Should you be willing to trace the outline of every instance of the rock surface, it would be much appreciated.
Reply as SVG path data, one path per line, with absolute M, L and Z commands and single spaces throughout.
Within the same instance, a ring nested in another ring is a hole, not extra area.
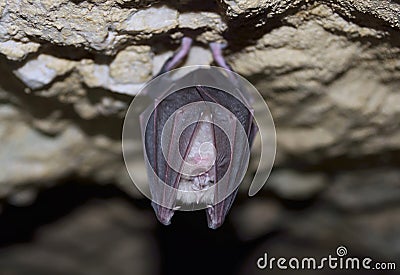
M 142 212 L 131 205 L 126 201 L 114 198 L 106 201 L 100 199 L 88 201 L 83 207 L 76 209 L 61 219 L 36 231 L 31 243 L 21 243 L 13 246 L 6 250 L 0 250 L 0 263 L 3 274 L 80 274 L 84 275 L 91 274 L 108 274 L 117 272 L 119 274 L 154 274 L 158 272 L 159 255 L 155 253 L 157 245 L 152 235 L 154 224 L 150 211 Z M 40 219 L 40 214 L 31 218 Z M 135 230 L 135 235 L 130 233 Z M 19 219 L 18 215 L 13 219 Z
M 97 183 L 117 183 L 135 197 L 141 196 L 132 186 L 125 169 L 121 152 L 121 134 L 124 115 L 134 95 L 159 70 L 163 63 L 179 45 L 180 38 L 186 35 L 195 38 L 195 46 L 185 64 L 209 64 L 213 61 L 206 44 L 215 41 L 228 43 L 224 54 L 234 70 L 248 79 L 262 94 L 274 116 L 278 143 L 275 169 L 272 173 L 271 182 L 258 196 L 268 199 L 272 196 L 276 199 L 267 203 L 259 201 L 239 207 L 233 218 L 234 223 L 245 223 L 253 229 L 237 226 L 243 239 L 254 239 L 283 226 L 299 238 L 312 235 L 317 241 L 335 238 L 338 230 L 344 230 L 343 239 L 350 238 L 361 247 L 363 239 L 372 236 L 376 240 L 366 245 L 369 251 L 376 249 L 377 255 L 400 256 L 399 248 L 391 248 L 391 243 L 398 242 L 400 224 L 398 218 L 400 179 L 397 171 L 400 164 L 400 2 L 396 0 L 375 1 L 335 0 L 289 0 L 185 1 L 134 1 L 126 0 L 78 1 L 60 0 L 54 1 L 0 0 L 0 198 L 17 205 L 26 205 L 33 201 L 37 192 L 70 177 L 89 179 Z M 317 209 L 305 209 L 302 218 L 294 219 L 296 227 L 285 221 L 293 218 L 291 211 L 284 211 L 285 203 L 308 203 L 314 200 L 325 207 Z M 256 220 L 265 207 L 270 213 Z M 351 214 L 337 216 L 337 211 Z M 388 218 L 394 224 L 384 225 Z M 369 218 L 368 211 L 375 213 Z
M 1 5 L 0 29 L 1 33 L 0 52 L 4 55 L 1 62 L 3 107 L 14 112 L 2 115 L 1 121 L 19 120 L 9 126 L 16 131 L 4 131 L 4 138 L 16 142 L 36 143 L 31 154 L 46 151 L 47 158 L 42 157 L 43 175 L 55 179 L 70 173 L 80 173 L 82 158 L 91 169 L 86 169 L 89 177 L 116 179 L 118 174 L 110 175 L 106 166 L 123 168 L 119 154 L 119 129 L 99 126 L 102 120 L 114 121 L 120 124 L 131 98 L 156 71 L 176 47 L 183 34 L 194 36 L 202 43 L 223 40 L 230 43 L 225 55 L 235 70 L 249 79 L 259 90 L 267 101 L 276 123 L 279 144 L 277 163 L 284 166 L 294 160 L 312 166 L 338 158 L 373 158 L 385 153 L 400 150 L 400 130 L 397 119 L 400 113 L 400 95 L 398 91 L 400 76 L 399 4 L 395 1 L 305 1 L 219 1 L 201 6 L 184 2 L 177 4 L 146 1 L 61 1 L 3 1 Z M 57 168 L 53 167 L 52 157 L 62 152 L 67 143 L 61 137 L 70 131 L 77 131 L 72 139 L 79 139 L 83 147 L 92 148 L 100 140 L 106 150 L 95 148 L 93 152 L 97 157 L 88 161 L 86 152 L 75 156 L 71 153 L 57 160 Z M 16 174 L 13 169 L 6 169 L 1 182 L 3 197 L 12 192 L 14 183 L 24 185 L 32 173 L 31 168 Z M 201 47 L 191 55 L 197 57 L 187 64 L 207 64 L 211 62 L 210 54 Z M 54 143 L 60 139 L 60 144 L 54 145 L 54 151 L 45 150 L 41 145 Z M 23 167 L 27 164 L 9 162 L 10 167 Z M 26 133 L 15 136 L 18 131 Z M 1 148 L 10 148 L 11 144 Z

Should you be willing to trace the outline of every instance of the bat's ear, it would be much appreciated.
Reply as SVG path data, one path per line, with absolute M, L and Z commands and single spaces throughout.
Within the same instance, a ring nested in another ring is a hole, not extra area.
M 171 220 L 173 215 L 174 215 L 174 211 L 170 209 L 163 207 L 159 205 L 154 202 L 152 202 L 152 206 L 156 214 L 157 218 L 162 224 L 167 225 L 171 224 Z

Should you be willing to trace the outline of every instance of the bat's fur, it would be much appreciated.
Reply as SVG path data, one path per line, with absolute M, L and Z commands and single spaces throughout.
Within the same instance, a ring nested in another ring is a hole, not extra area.
M 179 183 L 177 199 L 185 204 L 201 203 L 202 204 L 211 205 L 213 201 L 214 197 L 213 191 L 208 189 L 215 181 L 214 168 L 213 170 L 216 156 L 215 145 L 213 139 L 212 127 L 211 124 L 204 122 L 200 122 L 192 143 L 185 161 L 192 165 L 192 170 L 187 172 L 194 176 L 188 176 L 182 175 Z M 206 115 L 201 118 L 207 121 L 211 121 L 211 115 Z
M 214 200 L 214 194 L 213 189 L 208 189 L 207 187 L 201 190 L 196 190 L 194 187 L 194 181 L 192 180 L 182 179 L 179 184 L 179 190 L 177 193 L 177 200 L 185 204 L 189 205 L 194 203 L 199 204 L 201 204 L 212 205 L 212 204 Z

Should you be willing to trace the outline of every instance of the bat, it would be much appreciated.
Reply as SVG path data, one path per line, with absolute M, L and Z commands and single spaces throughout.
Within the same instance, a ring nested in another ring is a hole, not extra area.
M 236 96 L 217 88 L 199 85 L 192 85 L 168 94 L 155 95 L 152 107 L 146 116 L 143 113 L 140 117 L 145 159 L 148 164 L 147 171 L 152 199 L 152 206 L 159 221 L 165 225 L 169 225 L 175 211 L 182 208 L 195 210 L 205 208 L 209 228 L 216 229 L 223 224 L 237 194 L 239 185 L 247 165 L 250 148 L 258 129 L 255 122 L 248 98 L 240 93 Z M 190 38 L 184 37 L 180 48 L 164 65 L 157 76 L 169 71 L 178 65 L 188 53 L 192 42 Z M 217 43 L 211 43 L 210 46 L 215 62 L 222 67 L 229 70 L 227 75 L 223 80 L 235 83 L 235 77 L 222 55 L 222 46 Z M 185 77 L 189 80 L 199 73 L 195 71 Z

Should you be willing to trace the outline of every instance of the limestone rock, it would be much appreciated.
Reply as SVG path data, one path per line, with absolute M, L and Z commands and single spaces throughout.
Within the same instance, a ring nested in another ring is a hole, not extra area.
M 18 61 L 23 59 L 30 53 L 36 52 L 39 49 L 40 45 L 39 43 L 31 42 L 25 43 L 19 42 L 12 40 L 8 40 L 4 42 L 0 42 L 0 53 L 1 53 L 11 60 Z
M 169 30 L 177 26 L 178 22 L 178 14 L 177 10 L 169 8 L 165 6 L 159 7 L 152 7 L 142 10 L 133 13 L 124 23 L 121 27 L 124 30 L 131 32 L 158 33 L 164 32 Z
M 66 73 L 71 70 L 74 66 L 74 62 L 72 61 L 60 59 L 47 55 L 39 55 L 38 58 L 27 62 L 25 65 L 15 71 L 15 74 L 29 87 L 33 89 L 41 88 L 46 85 L 52 82 L 57 76 L 62 75 Z
M 151 234 L 154 226 L 154 220 L 148 211 L 144 213 L 133 207 L 128 202 L 121 199 L 101 200 L 89 200 L 82 209 L 74 210 L 67 216 L 38 230 L 32 243 L 22 243 L 11 247 L 6 251 L 0 251 L 1 258 L 0 263 L 3 272 L 11 274 L 22 274 L 28 272 L 39 274 L 108 274 L 112 273 L 125 274 L 155 274 L 158 270 L 158 256 L 154 251 L 157 245 Z
M 371 209 L 375 209 L 387 203 L 389 204 L 398 202 L 400 198 L 400 172 L 384 169 L 364 170 L 344 173 L 339 175 L 335 178 L 334 182 L 325 195 L 331 201 L 341 208 L 352 212 L 365 211 Z
M 309 199 L 313 197 L 326 188 L 328 181 L 324 175 L 315 173 L 310 175 L 302 175 L 294 172 L 290 170 L 284 171 L 275 171 L 271 175 L 268 183 L 266 186 L 266 188 L 273 190 L 277 195 L 285 199 L 296 200 L 302 200 Z
M 123 51 L 119 52 L 113 61 L 110 65 L 110 76 L 115 79 L 115 81 L 122 83 L 143 83 L 150 79 L 152 70 L 151 63 L 150 47 L 146 46 L 132 46 L 127 48 Z

